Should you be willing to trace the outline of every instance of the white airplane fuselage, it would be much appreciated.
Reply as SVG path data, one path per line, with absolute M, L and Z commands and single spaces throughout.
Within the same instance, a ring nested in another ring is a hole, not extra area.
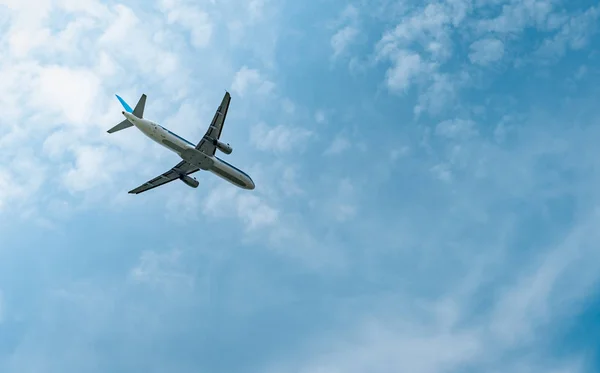
M 149 138 L 168 149 L 176 153 L 184 160 L 200 168 L 211 172 L 229 182 L 241 188 L 250 190 L 255 188 L 254 182 L 247 174 L 230 164 L 217 157 L 206 154 L 196 149 L 195 145 L 186 140 L 163 127 L 153 122 L 146 119 L 139 118 L 128 112 L 122 110 L 122 114 L 137 128 Z

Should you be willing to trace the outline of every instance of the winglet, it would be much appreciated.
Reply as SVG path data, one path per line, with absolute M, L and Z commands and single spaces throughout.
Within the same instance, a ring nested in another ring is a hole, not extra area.
M 116 95 L 117 98 L 128 113 L 132 113 L 133 111 L 131 107 L 118 95 Z

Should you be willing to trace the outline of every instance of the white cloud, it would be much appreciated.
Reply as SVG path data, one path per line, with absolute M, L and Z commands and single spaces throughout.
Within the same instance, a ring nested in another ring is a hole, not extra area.
M 160 0 L 161 8 L 167 13 L 167 19 L 169 23 L 177 23 L 189 30 L 190 34 L 191 44 L 197 48 L 202 48 L 206 47 L 210 44 L 214 27 L 208 13 L 196 7 L 188 5 L 176 0 Z
M 586 76 L 589 71 L 588 72 L 588 67 L 584 65 L 583 65 L 581 66 L 580 66 L 575 74 L 574 78 L 577 80 L 580 80 Z
M 305 270 L 314 271 L 318 273 L 326 273 L 330 274 L 343 273 L 348 269 L 349 261 L 346 253 L 343 247 L 335 243 L 330 242 L 326 242 L 312 231 L 305 221 L 295 214 L 288 214 L 280 217 L 280 221 L 276 228 L 270 231 L 268 242 L 271 249 L 276 253 L 288 258 L 295 263 L 300 263 Z
M 449 183 L 452 181 L 453 177 L 452 172 L 450 169 L 449 165 L 445 164 L 440 164 L 433 166 L 431 169 L 432 173 L 440 180 L 444 182 Z
M 171 291 L 175 290 L 179 291 L 183 288 L 192 288 L 194 285 L 194 276 L 183 270 L 182 259 L 182 251 L 174 249 L 166 252 L 144 251 L 141 255 L 138 264 L 131 270 L 130 275 L 132 280 L 138 283 L 142 283 L 157 287 L 167 291 Z
M 598 18 L 600 17 L 600 7 L 596 6 L 592 6 L 583 13 L 569 17 L 567 21 L 562 26 L 558 32 L 553 36 L 545 40 L 539 48 L 534 52 L 534 56 L 540 58 L 553 60 L 562 56 L 566 53 L 568 48 L 575 50 L 579 50 L 587 46 L 591 38 L 597 31 Z
M 246 224 L 247 229 L 252 230 L 268 226 L 271 226 L 277 222 L 278 216 L 278 211 L 267 205 L 257 196 L 244 194 L 238 197 L 237 206 L 237 211 L 238 215 Z
M 545 32 L 560 30 L 553 38 L 547 40 L 536 54 L 541 55 L 563 55 L 566 47 L 577 49 L 586 45 L 595 31 L 594 21 L 599 13 L 595 7 L 591 7 L 584 14 L 573 16 L 558 9 L 559 3 L 552 0 L 538 0 L 526 2 L 512 1 L 499 1 L 493 4 L 486 1 L 476 2 L 457 0 L 448 2 L 432 2 L 425 5 L 400 11 L 401 16 L 396 20 L 397 26 L 384 32 L 382 37 L 375 47 L 375 61 L 390 61 L 385 75 L 386 86 L 393 92 L 404 93 L 416 86 L 418 90 L 418 103 L 413 110 L 417 117 L 424 113 L 439 117 L 446 110 L 459 110 L 453 105 L 462 88 L 476 82 L 477 73 L 472 75 L 468 68 L 456 69 L 447 65 L 462 40 L 470 43 L 471 51 L 469 57 L 473 64 L 488 65 L 505 59 L 505 45 L 503 40 L 512 40 L 519 37 L 525 28 L 534 27 Z M 481 14 L 489 14 L 494 7 L 500 11 L 498 15 L 482 19 L 468 17 L 479 9 Z M 500 34 L 494 38 L 493 33 Z
M 273 226 L 278 221 L 279 212 L 270 206 L 258 196 L 241 193 L 233 187 L 222 188 L 214 188 L 207 197 L 204 203 L 204 212 L 210 216 L 221 218 L 229 216 L 237 216 L 244 224 L 246 230 L 250 231 Z
M 281 103 L 283 111 L 288 114 L 294 114 L 294 113 L 296 109 L 295 105 L 291 100 L 287 98 L 283 98 Z
M 341 55 L 355 39 L 359 32 L 357 28 L 353 26 L 346 26 L 334 34 L 331 39 L 331 46 L 333 50 L 333 54 L 334 58 L 335 58 Z
M 10 166 L 0 167 L 0 212 L 6 211 L 8 212 L 15 211 L 15 214 L 22 211 L 24 203 L 27 203 L 29 198 L 40 190 L 44 183 L 47 173 L 47 168 L 42 162 L 40 158 L 32 150 L 25 148 L 21 148 L 16 154 L 8 156 L 5 155 L 1 158 Z
M 478 22 L 478 27 L 480 31 L 485 32 L 512 33 L 520 33 L 528 26 L 534 26 L 543 30 L 556 25 L 555 18 L 550 17 L 554 10 L 554 0 L 533 0 L 531 1 L 510 1 L 503 5 L 501 14 L 494 18 L 482 20 Z
M 440 67 L 450 59 L 453 53 L 452 32 L 461 25 L 471 10 L 467 2 L 463 1 L 455 1 L 444 3 L 431 3 L 422 8 L 418 8 L 402 18 L 393 29 L 386 31 L 376 46 L 376 61 L 388 60 L 392 66 L 386 71 L 386 84 L 391 91 L 405 93 L 414 85 L 420 87 L 420 94 L 419 103 L 414 109 L 415 115 L 420 115 L 423 111 L 428 110 L 434 115 L 440 113 L 453 99 L 457 88 L 454 80 L 460 81 L 463 79 L 447 78 L 450 74 L 440 72 Z
M 342 179 L 339 183 L 334 197 L 329 203 L 330 214 L 334 217 L 334 219 L 340 222 L 344 222 L 350 220 L 356 216 L 358 208 L 355 202 L 356 194 L 356 189 L 353 184 L 349 179 Z
M 75 166 L 67 171 L 64 177 L 64 183 L 68 190 L 72 193 L 88 190 L 103 185 L 107 185 L 111 180 L 112 169 L 121 165 L 120 159 L 113 153 L 109 152 L 108 148 L 104 147 L 80 146 L 76 146 L 73 150 L 75 154 L 76 162 Z
M 410 152 L 410 147 L 406 146 L 404 146 L 398 149 L 394 149 L 390 151 L 390 160 L 392 161 L 396 161 L 398 158 L 403 157 L 409 154 Z
M 93 108 L 95 103 L 99 102 L 98 98 L 100 91 L 101 82 L 100 77 L 93 72 L 87 69 L 71 69 L 58 66 L 48 66 L 40 70 L 39 75 L 39 85 L 36 96 L 34 96 L 33 101 L 38 107 L 46 112 L 55 113 L 62 116 L 59 120 L 65 120 L 69 123 L 80 125 L 84 125 L 93 120 L 94 115 L 97 111 Z
M 204 204 L 204 211 L 216 217 L 222 218 L 228 215 L 227 211 L 230 207 L 232 202 L 238 195 L 238 191 L 231 187 L 226 188 L 213 189 L 207 197 Z
M 264 13 L 265 7 L 266 7 L 265 0 L 251 0 L 247 3 L 247 7 L 249 11 L 251 21 L 255 21 L 261 19 Z
M 5 170 L 0 170 L 0 209 L 2 209 L 6 203 L 12 193 L 14 193 L 15 187 L 12 183 L 12 179 L 10 174 Z
M 401 20 L 395 28 L 389 31 L 385 32 L 377 46 L 380 58 L 391 54 L 394 58 L 394 52 L 404 49 L 412 49 L 417 46 L 422 47 L 432 60 L 438 62 L 442 62 L 451 57 L 452 52 L 452 48 L 449 25 L 458 26 L 463 19 L 467 8 L 463 8 L 459 1 L 445 4 L 437 3 L 430 4 L 413 12 L 409 15 Z
M 337 30 L 332 36 L 330 40 L 330 45 L 333 51 L 333 58 L 336 59 L 344 54 L 352 43 L 356 42 L 359 35 L 360 35 L 359 16 L 358 8 L 350 4 L 343 9 L 337 21 L 336 20 L 337 25 L 335 26 Z
M 434 296 L 422 292 L 418 295 L 401 291 L 389 293 L 382 290 L 376 295 L 368 294 L 337 305 L 341 308 L 328 312 L 344 312 L 350 304 L 363 304 L 365 309 L 355 313 L 345 312 L 347 322 L 332 332 L 317 333 L 294 359 L 279 361 L 267 367 L 266 371 L 333 372 L 372 372 L 406 371 L 421 373 L 460 370 L 466 366 L 479 371 L 500 372 L 504 371 L 527 372 L 533 371 L 576 372 L 587 372 L 585 352 L 575 352 L 566 356 L 554 357 L 548 351 L 548 336 L 560 330 L 559 321 L 565 318 L 571 321 L 573 314 L 580 310 L 600 283 L 599 261 L 595 243 L 600 239 L 595 229 L 600 219 L 599 211 L 593 211 L 577 222 L 573 231 L 566 237 L 558 240 L 524 263 L 503 260 L 506 254 L 505 242 L 486 247 L 487 251 L 467 265 L 468 271 L 460 275 L 460 283 L 444 284 L 441 292 Z M 481 295 L 490 292 L 491 282 L 494 295 L 482 302 Z M 516 271 L 517 275 L 505 276 L 507 271 Z M 408 239 L 396 231 L 394 237 Z M 508 281 L 493 282 L 500 277 Z M 430 277 L 429 270 L 423 276 Z
M 470 47 L 471 51 L 469 55 L 471 62 L 481 65 L 487 65 L 491 63 L 499 61 L 503 57 L 504 53 L 504 46 L 503 42 L 497 39 L 493 38 L 488 38 L 486 39 L 482 39 L 472 43 Z
M 5 317 L 5 307 L 4 296 L 2 291 L 0 288 L 0 325 L 3 324 Z
M 289 196 L 300 195 L 304 195 L 304 190 L 300 187 L 298 182 L 299 178 L 298 173 L 295 168 L 291 167 L 292 166 L 287 166 L 283 171 L 280 182 L 284 193 Z
M 312 132 L 306 129 L 299 127 L 280 125 L 270 127 L 262 122 L 252 128 L 250 140 L 258 150 L 271 151 L 281 153 L 291 152 L 305 147 L 306 143 L 312 136 Z
M 445 137 L 451 139 L 467 139 L 477 134 L 477 130 L 475 122 L 471 120 L 461 119 L 455 119 L 451 120 L 446 120 L 439 123 L 436 127 L 435 131 L 436 135 Z
M 31 90 L 26 88 L 36 85 L 37 73 L 39 70 L 39 64 L 32 62 L 22 63 L 17 62 L 10 64 L 4 63 L 0 63 L 0 105 L 3 115 L 0 119 L 3 128 L 15 126 L 16 122 L 20 119 L 30 114 L 27 107 L 23 102 L 27 102 L 30 97 L 29 93 Z M 22 124 L 14 130 L 23 130 L 24 125 Z
M 322 124 L 326 122 L 326 116 L 324 111 L 320 110 L 318 110 L 315 114 L 315 120 L 318 124 Z
M 50 30 L 46 27 L 40 25 L 41 21 L 46 17 L 52 7 L 51 1 L 24 1 L 20 2 L 16 1 L 5 1 L 0 1 L 0 5 L 4 6 L 5 11 L 8 7 L 9 16 L 14 20 L 10 24 L 8 32 L 4 35 L 5 39 L 8 43 L 10 54 L 16 58 L 27 56 L 28 53 L 35 48 L 46 43 L 49 39 L 50 35 Z
M 49 38 L 50 32 L 46 28 L 41 30 L 13 30 L 9 36 L 9 46 L 12 53 L 17 57 L 24 57 L 33 49 L 38 46 L 43 45 Z
M 419 96 L 417 105 L 414 108 L 414 113 L 418 116 L 422 113 L 427 111 L 432 115 L 436 115 L 440 114 L 452 104 L 456 102 L 458 96 L 459 90 L 462 86 L 466 85 L 470 77 L 464 74 L 459 74 L 455 75 L 439 73 L 435 73 L 430 76 L 428 81 L 429 85 L 425 88 Z
M 154 39 L 155 34 L 151 32 L 150 24 L 141 21 L 130 8 L 118 4 L 115 8 L 117 16 L 104 32 L 98 41 L 100 47 L 111 54 L 114 58 L 125 66 L 135 63 L 137 73 L 148 74 L 148 78 L 155 74 L 166 83 L 180 83 L 186 77 L 181 75 L 184 71 L 179 65 L 179 61 L 174 52 L 170 51 L 168 45 L 170 40 L 165 40 L 161 43 L 156 43 Z M 130 42 L 135 39 L 135 43 Z
M 355 217 L 357 213 L 357 207 L 354 205 L 345 204 L 341 204 L 337 207 L 334 215 L 337 221 L 341 221 L 342 222 L 347 221 Z
M 302 373 L 375 372 L 399 372 L 430 373 L 459 370 L 467 366 L 478 366 L 480 371 L 499 372 L 505 371 L 518 372 L 535 372 L 574 373 L 585 372 L 579 358 L 572 358 L 562 363 L 541 360 L 527 354 L 521 360 L 506 358 L 501 362 L 496 362 L 494 350 L 498 347 L 489 343 L 475 330 L 462 330 L 457 327 L 444 328 L 443 319 L 433 320 L 433 325 L 426 325 L 423 319 L 431 320 L 432 316 L 430 310 L 421 310 L 423 315 L 410 320 L 412 325 L 408 322 L 392 321 L 388 318 L 375 318 L 363 321 L 360 325 L 349 332 L 344 333 L 343 340 L 334 341 L 328 340 L 319 341 L 319 349 L 314 351 L 310 357 L 301 362 L 276 365 L 266 371 L 273 372 L 284 370 L 294 370 Z
M 313 364 L 299 371 L 303 373 L 321 373 L 346 372 L 351 373 L 368 371 L 375 372 L 406 371 L 424 373 L 432 373 L 459 367 L 463 363 L 480 353 L 481 346 L 478 346 L 475 337 L 467 333 L 463 334 L 456 333 L 451 335 L 433 334 L 407 327 L 394 327 L 388 324 L 382 325 L 376 321 L 365 327 L 361 334 L 348 336 L 349 340 L 349 346 L 343 350 L 332 351 L 327 354 L 320 355 L 318 360 Z
M 344 137 L 340 136 L 336 136 L 329 146 L 325 151 L 324 154 L 328 155 L 332 155 L 339 154 L 348 149 L 351 145 L 350 141 Z
M 512 345 L 521 345 L 531 343 L 539 338 L 538 331 L 551 323 L 554 318 L 568 315 L 590 296 L 600 282 L 599 263 L 600 256 L 595 248 L 600 236 L 596 228 L 600 220 L 600 214 L 597 210 L 592 212 L 580 221 L 565 239 L 533 263 L 513 282 L 511 287 L 502 293 L 492 313 L 491 329 L 500 340 Z
M 357 22 L 360 14 L 359 10 L 357 9 L 355 5 L 352 4 L 348 4 L 342 11 L 340 15 L 340 21 L 343 22 Z
M 244 65 L 241 69 L 236 72 L 231 88 L 237 94 L 242 97 L 247 93 L 249 89 L 253 89 L 260 94 L 268 94 L 272 92 L 274 88 L 274 83 L 264 78 L 257 69 L 251 69 Z
M 390 89 L 398 91 L 406 92 L 410 87 L 418 78 L 431 71 L 433 66 L 424 62 L 419 54 L 405 51 L 399 51 L 395 56 L 393 66 L 386 72 L 386 83 Z

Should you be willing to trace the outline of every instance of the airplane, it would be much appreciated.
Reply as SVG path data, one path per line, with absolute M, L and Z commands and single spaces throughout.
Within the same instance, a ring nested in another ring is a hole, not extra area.
M 115 95 L 125 110 L 121 113 L 127 118 L 107 131 L 113 133 L 134 126 L 151 139 L 179 155 L 183 160 L 166 172 L 130 191 L 129 194 L 138 194 L 179 179 L 192 188 L 197 188 L 199 184 L 197 180 L 189 175 L 201 170 L 209 171 L 229 182 L 243 189 L 252 190 L 256 187 L 250 176 L 234 166 L 219 158 L 215 154 L 217 149 L 226 154 L 231 154 L 233 150 L 231 146 L 220 141 L 220 137 L 231 99 L 230 93 L 226 91 L 221 103 L 217 110 L 209 127 L 202 139 L 195 145 L 158 124 L 143 117 L 147 96 L 143 93 L 133 110 L 119 95 Z

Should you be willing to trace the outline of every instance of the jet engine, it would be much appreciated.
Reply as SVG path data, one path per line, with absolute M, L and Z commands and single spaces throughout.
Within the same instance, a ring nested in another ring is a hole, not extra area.
M 213 139 L 213 145 L 215 146 L 221 151 L 226 154 L 231 154 L 233 149 L 232 148 L 229 144 L 226 144 L 215 139 L 214 141 Z
M 187 185 L 193 188 L 197 188 L 199 184 L 199 183 L 196 179 L 191 177 L 187 175 L 181 175 L 179 178 Z

